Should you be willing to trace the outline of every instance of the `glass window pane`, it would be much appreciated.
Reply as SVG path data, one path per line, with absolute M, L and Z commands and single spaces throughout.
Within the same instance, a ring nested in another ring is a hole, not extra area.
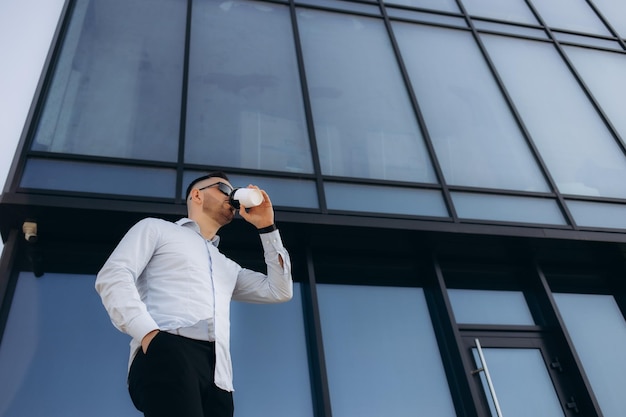
M 372 212 L 421 216 L 428 216 L 449 217 L 448 211 L 442 197 L 441 192 L 433 190 L 424 190 L 408 188 L 335 183 L 326 182 L 324 186 L 328 208 L 332 210 L 344 210 L 362 212 Z
M 394 22 L 393 27 L 404 58 L 407 69 L 446 180 L 449 184 L 522 190 L 547 191 L 548 187 L 510 110 L 470 32 Z
M 129 347 L 129 338 L 113 327 L 94 288 L 95 276 L 48 274 L 36 279 L 31 273 L 20 273 L 0 348 L 0 417 L 27 416 L 64 417 L 71 416 L 110 417 L 138 417 L 142 415 L 133 406 L 126 387 Z
M 371 14 L 378 15 L 381 13 L 380 8 L 377 4 L 366 4 L 348 1 L 334 0 L 296 0 L 296 4 L 304 4 L 313 5 L 330 8 L 350 11 L 354 11 Z M 370 0 L 363 0 L 366 1 L 372 1 Z
M 234 183 L 244 187 L 250 184 L 254 184 L 267 191 L 271 199 L 274 206 L 281 206 L 311 208 L 319 208 L 316 183 L 310 180 L 291 179 L 236 175 L 229 175 L 229 177 Z
M 463 0 L 463 4 L 470 15 L 490 18 L 520 23 L 533 24 L 538 24 L 538 22 L 524 0 L 500 0 L 496 1 L 490 0 Z
M 483 348 L 483 352 L 503 416 L 509 417 L 527 417 L 531 416 L 554 417 L 566 417 L 539 349 Z M 488 387 L 484 373 L 480 373 L 486 396 L 490 398 Z M 475 360 L 478 367 L 482 367 L 476 348 L 473 351 Z M 492 408 L 492 417 L 497 415 L 490 401 Z
M 626 117 L 624 117 L 624 109 L 626 105 L 626 70 L 626 55 L 622 53 L 614 53 L 586 48 L 564 46 L 564 49 L 578 71 L 607 116 L 620 135 L 623 141 L 626 141 Z
M 76 2 L 69 27 L 31 149 L 43 151 L 165 161 L 177 161 L 178 151 L 181 89 L 186 11 L 186 3 L 175 0 L 82 0 Z
M 626 384 L 626 354 L 623 348 L 626 344 L 626 322 L 613 296 L 607 295 L 577 294 L 554 294 L 557 305 L 591 385 L 605 417 L 620 417 L 624 415 L 624 388 Z
M 559 189 L 563 193 L 622 198 L 626 196 L 626 159 L 618 144 L 553 46 L 545 43 L 492 35 L 480 34 L 522 118 Z
M 199 0 L 194 2 L 191 31 L 190 66 L 185 147 L 185 161 L 191 163 L 297 172 L 312 172 L 312 163 L 304 113 L 291 24 L 288 6 L 242 0 L 222 1 Z
M 386 10 L 389 17 L 394 18 L 407 19 L 422 22 L 438 23 L 451 26 L 454 26 L 467 28 L 467 23 L 464 17 L 456 16 L 444 15 L 413 10 L 396 8 L 392 7 L 387 7 Z
M 553 30 L 553 34 L 556 40 L 560 42 L 580 44 L 585 45 L 592 46 L 596 46 L 601 48 L 618 50 L 619 51 L 623 51 L 622 47 L 617 41 L 580 35 L 558 32 Z
M 235 400 L 236 414 L 242 416 L 313 417 L 306 342 L 299 284 L 294 283 L 294 297 L 290 302 L 273 305 L 262 305 L 234 302 L 231 306 L 231 347 L 236 385 Z
M 516 222 L 563 225 L 567 224 L 555 200 L 538 198 L 470 193 L 454 192 L 450 194 L 459 218 Z
M 458 13 L 460 12 L 458 6 L 454 0 L 384 0 L 384 3 L 391 4 L 395 4 L 419 8 Z
M 473 21 L 474 25 L 478 30 L 482 30 L 506 33 L 515 34 L 527 37 L 531 37 L 541 39 L 549 39 L 544 29 L 536 28 L 532 28 L 524 26 L 514 25 L 474 19 Z
M 132 196 L 174 198 L 175 194 L 176 173 L 175 169 L 155 168 L 102 164 L 83 162 L 36 159 L 28 159 L 20 185 L 21 187 L 42 189 Z
M 467 289 L 448 289 L 448 294 L 457 323 L 470 324 L 531 325 L 535 324 L 522 291 L 469 290 Z
M 622 38 L 626 38 L 626 2 L 618 0 L 593 0 L 593 2 L 599 10 L 603 17 L 608 20 L 609 24 L 615 29 Z
M 378 417 L 383 416 L 406 417 L 418 415 L 444 417 L 456 415 L 422 289 L 333 285 L 319 284 L 317 288 L 332 410 L 333 417 Z
M 596 203 L 592 202 L 568 200 L 567 205 L 574 218 L 576 224 L 580 226 L 593 227 L 618 228 L 626 229 L 626 205 L 606 203 Z
M 316 183 L 311 180 L 279 178 L 244 175 L 238 175 L 227 173 L 229 179 L 234 187 L 245 187 L 250 184 L 256 185 L 260 188 L 266 190 L 274 206 L 280 206 L 310 208 L 319 208 L 319 204 Z M 206 174 L 206 172 L 198 172 L 188 171 L 184 173 L 183 182 L 183 194 L 188 184 L 194 179 Z
M 297 13 L 310 94 L 318 149 L 323 173 L 333 175 L 434 183 L 436 179 L 406 88 L 401 76 L 383 21 L 379 19 L 354 16 L 311 10 L 301 10 Z
M 556 28 L 566 29 L 574 31 L 583 32 L 606 35 L 610 34 L 607 29 L 585 0 L 558 0 L 542 1 L 540 0 L 532 2 L 542 18 L 548 26 Z

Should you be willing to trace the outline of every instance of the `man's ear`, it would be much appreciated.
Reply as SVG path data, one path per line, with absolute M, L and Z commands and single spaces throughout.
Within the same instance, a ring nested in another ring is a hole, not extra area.
M 192 189 L 190 193 L 190 197 L 189 197 L 192 202 L 196 202 L 196 203 L 200 201 L 200 191 L 197 189 Z

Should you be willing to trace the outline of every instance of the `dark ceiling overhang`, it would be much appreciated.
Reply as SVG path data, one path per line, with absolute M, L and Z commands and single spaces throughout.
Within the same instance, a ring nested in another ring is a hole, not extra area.
M 382 258 L 409 257 L 419 254 L 437 253 L 446 256 L 480 259 L 496 258 L 501 259 L 530 256 L 566 262 L 604 262 L 606 257 L 619 263 L 623 262 L 626 251 L 626 233 L 571 230 L 503 224 L 455 223 L 450 221 L 440 221 L 345 214 L 327 214 L 298 211 L 277 207 L 276 219 L 287 247 L 297 253 L 303 253 L 300 249 L 315 248 L 316 252 L 345 256 L 350 253 Z M 23 243 L 24 247 L 45 252 L 49 270 L 57 270 L 73 263 L 77 272 L 92 272 L 98 268 L 127 230 L 135 223 L 144 217 L 157 217 L 173 221 L 186 215 L 186 208 L 181 204 L 104 199 L 71 196 L 22 193 L 5 193 L 0 198 L 0 231 L 5 242 L 13 229 L 21 233 L 24 220 L 37 222 L 39 239 L 36 246 Z M 232 250 L 245 258 L 248 251 L 254 254 L 250 262 L 258 261 L 258 242 L 255 229 L 240 218 L 220 231 L 222 242 L 220 246 L 225 252 Z

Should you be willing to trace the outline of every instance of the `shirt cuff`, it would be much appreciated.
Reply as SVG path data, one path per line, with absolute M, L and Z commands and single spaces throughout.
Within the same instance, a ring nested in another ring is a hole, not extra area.
M 160 329 L 159 327 L 149 314 L 145 314 L 137 317 L 129 323 L 127 333 L 133 338 L 140 342 L 146 334 L 154 330 Z
M 284 248 L 282 240 L 280 234 L 278 230 L 276 230 L 269 232 L 260 234 L 261 241 L 265 252 L 273 252 L 282 250 Z

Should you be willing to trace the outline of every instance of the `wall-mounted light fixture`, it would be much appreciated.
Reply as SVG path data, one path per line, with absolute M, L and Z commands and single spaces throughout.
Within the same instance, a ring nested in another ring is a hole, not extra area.
M 37 223 L 32 221 L 25 221 L 22 226 L 22 230 L 25 236 L 26 241 L 30 243 L 34 243 L 38 241 Z

